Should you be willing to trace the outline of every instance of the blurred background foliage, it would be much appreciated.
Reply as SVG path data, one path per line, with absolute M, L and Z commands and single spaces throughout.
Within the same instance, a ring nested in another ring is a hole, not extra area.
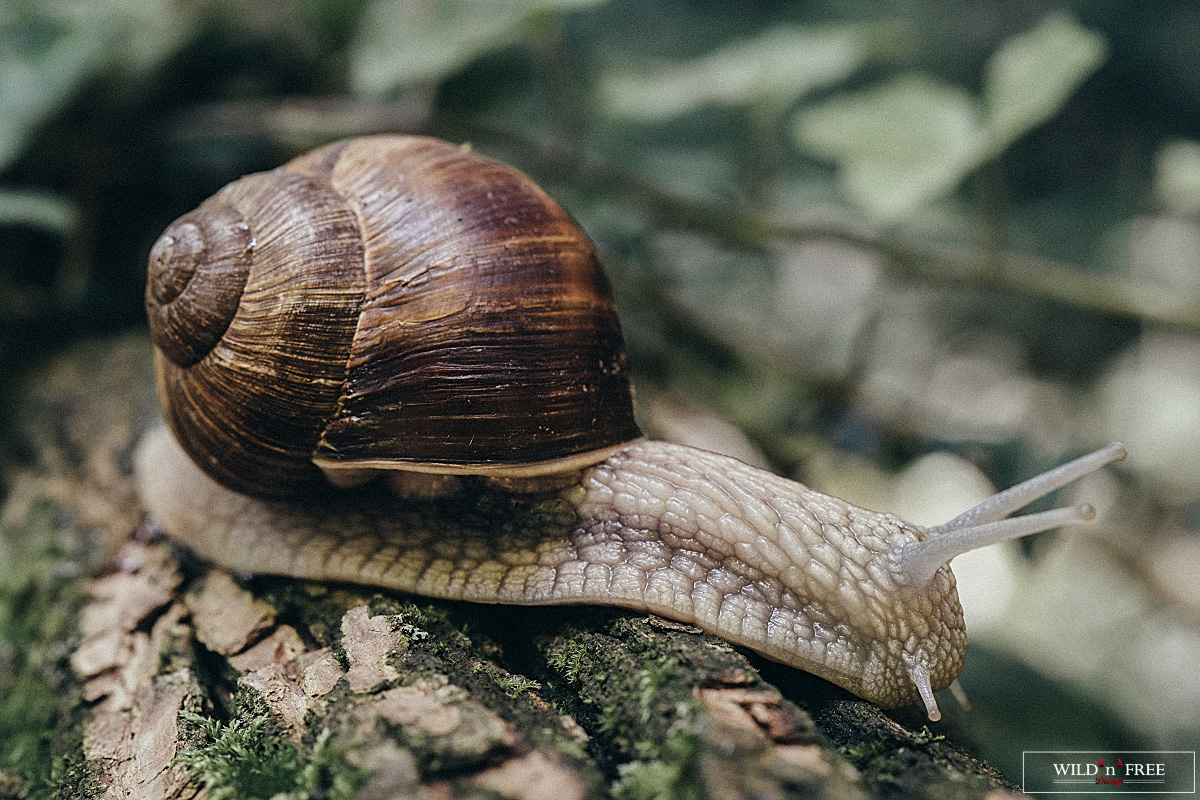
M 977 709 L 945 722 L 1011 775 L 1019 775 L 1021 749 L 1190 748 L 1200 740 L 1200 68 L 1200 7 L 1190 1 L 1044 0 L 825 0 L 821 2 L 672 0 L 0 0 L 0 370 L 10 402 L 17 376 L 73 342 L 141 326 L 145 253 L 164 226 L 230 180 L 335 138 L 381 131 L 421 132 L 463 142 L 529 172 L 566 205 L 598 243 L 618 292 L 645 429 L 761 462 L 851 500 L 927 523 L 944 521 L 989 492 L 1114 438 L 1126 441 L 1132 458 L 1076 491 L 1106 509 L 1104 523 L 963 557 L 955 563 L 973 642 L 963 682 Z

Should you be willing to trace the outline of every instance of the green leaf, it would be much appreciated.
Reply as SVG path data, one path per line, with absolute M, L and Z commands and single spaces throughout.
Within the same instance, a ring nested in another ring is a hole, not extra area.
M 173 0 L 61 0 L 51 3 L 0 3 L 0 169 L 17 157 L 34 127 L 60 107 L 92 76 L 105 69 L 119 71 L 125 82 L 151 71 L 192 33 L 192 19 Z
M 47 18 L 26 18 L 10 9 L 0 19 L 0 85 L 0 168 L 17 157 L 32 128 L 66 100 L 80 82 L 98 66 L 103 57 L 102 45 L 96 38 L 76 36 L 68 24 L 55 24 Z
M 46 193 L 0 188 L 0 225 L 11 224 L 21 224 L 44 229 L 64 236 L 74 227 L 76 220 L 75 209 L 68 201 L 60 197 Z
M 870 53 L 871 29 L 857 26 L 819 28 L 777 27 L 751 38 L 728 45 L 700 58 L 641 71 L 609 72 L 600 81 L 600 102 L 609 114 L 620 118 L 649 121 L 669 119 L 707 105 L 742 105 L 760 100 L 785 105 L 818 88 L 842 82 L 865 62 Z
M 352 85 L 358 94 L 370 97 L 386 96 L 415 81 L 437 81 L 457 71 L 479 55 L 517 43 L 527 34 L 530 21 L 543 13 L 569 10 L 597 4 L 607 0 L 427 0 L 421 3 L 410 0 L 374 0 L 365 10 L 361 26 L 352 47 L 351 64 Z
M 1081 26 L 1068 14 L 1057 12 L 1048 15 L 1031 31 L 1011 38 L 993 55 L 986 66 L 983 95 L 987 110 L 987 124 L 994 140 L 994 150 L 998 153 L 1018 138 L 1056 114 L 1074 91 L 1105 59 L 1107 46 L 1103 37 Z
M 1155 195 L 1169 212 L 1185 215 L 1200 213 L 1200 142 L 1187 140 L 1172 140 L 1162 145 L 1155 156 L 1155 170 L 1154 187 Z
M 874 89 L 838 98 L 798 113 L 793 131 L 796 140 L 816 156 L 837 163 L 845 192 L 861 207 L 884 220 L 893 220 L 951 192 L 966 175 L 1007 148 L 1014 140 L 1054 115 L 1079 84 L 1104 61 L 1106 42 L 1064 14 L 1053 12 L 1027 33 L 1009 38 L 987 63 L 982 104 L 962 90 L 916 74 L 904 75 Z
M 976 104 L 967 92 L 919 74 L 905 74 L 872 89 L 839 97 L 798 113 L 793 133 L 799 142 L 813 154 L 839 164 L 845 189 L 855 202 L 882 219 L 894 219 L 949 191 L 989 153 L 989 140 Z

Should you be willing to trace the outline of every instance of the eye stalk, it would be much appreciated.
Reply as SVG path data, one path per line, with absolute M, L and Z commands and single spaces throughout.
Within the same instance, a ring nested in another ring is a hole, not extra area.
M 1127 452 L 1122 444 L 1114 443 L 998 493 L 946 523 L 926 529 L 930 537 L 923 541 L 903 545 L 897 550 L 895 574 L 898 580 L 910 586 L 926 586 L 941 566 L 962 553 L 1004 541 L 1052 529 L 1063 525 L 1093 520 L 1096 514 L 1095 509 L 1089 504 L 1060 508 L 1013 518 L 1009 515 L 1058 489 L 1126 456 Z
M 938 570 L 958 555 L 993 544 L 1074 523 L 1092 521 L 1096 515 L 1094 507 L 1089 504 L 1058 508 L 1013 518 L 1009 515 L 1060 488 L 1126 456 L 1128 451 L 1119 443 L 1114 443 L 996 494 L 946 523 L 926 529 L 929 539 L 900 545 L 893 553 L 893 574 L 898 583 L 913 590 L 922 590 L 931 585 Z M 918 656 L 905 656 L 905 665 L 932 722 L 941 718 L 925 659 Z

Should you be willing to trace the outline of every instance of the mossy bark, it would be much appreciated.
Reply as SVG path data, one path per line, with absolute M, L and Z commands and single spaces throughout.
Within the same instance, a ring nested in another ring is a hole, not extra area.
M 4 603 L 40 603 L 26 612 L 55 620 L 27 633 L 0 682 L 5 708 L 41 696 L 40 729 L 0 732 L 28 756 L 0 763 L 0 796 L 123 797 L 504 797 L 555 800 L 594 797 L 980 797 L 1016 791 L 1003 777 L 903 714 L 890 716 L 810 676 L 755 660 L 716 638 L 662 620 L 596 608 L 525 608 L 481 606 L 259 576 L 233 576 L 198 562 L 144 521 L 130 475 L 133 443 L 155 416 L 146 340 L 132 336 L 76 348 L 33 378 L 14 411 L 3 525 L 9 560 Z

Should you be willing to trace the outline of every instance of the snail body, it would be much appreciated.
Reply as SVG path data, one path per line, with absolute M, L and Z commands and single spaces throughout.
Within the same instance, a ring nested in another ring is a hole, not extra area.
M 386 136 L 343 141 L 232 184 L 171 226 L 152 250 L 147 302 L 155 342 L 158 389 L 168 427 L 148 434 L 137 454 L 138 481 L 147 507 L 166 531 L 203 557 L 234 570 L 369 584 L 444 598 L 522 604 L 591 603 L 645 610 L 692 624 L 822 677 L 887 708 L 922 700 L 931 719 L 941 716 L 933 693 L 950 685 L 964 662 L 966 635 L 949 560 L 963 551 L 1093 516 L 1087 505 L 1003 519 L 1034 500 L 1125 454 L 1116 444 L 1001 493 L 943 526 L 928 529 L 851 505 L 726 456 L 643 438 L 633 419 L 619 321 L 592 246 L 567 214 L 522 174 L 445 143 L 420 137 Z M 470 503 L 325 491 L 328 484 L 352 484 L 379 470 L 402 475 L 476 475 L 532 497 L 481 519 Z

